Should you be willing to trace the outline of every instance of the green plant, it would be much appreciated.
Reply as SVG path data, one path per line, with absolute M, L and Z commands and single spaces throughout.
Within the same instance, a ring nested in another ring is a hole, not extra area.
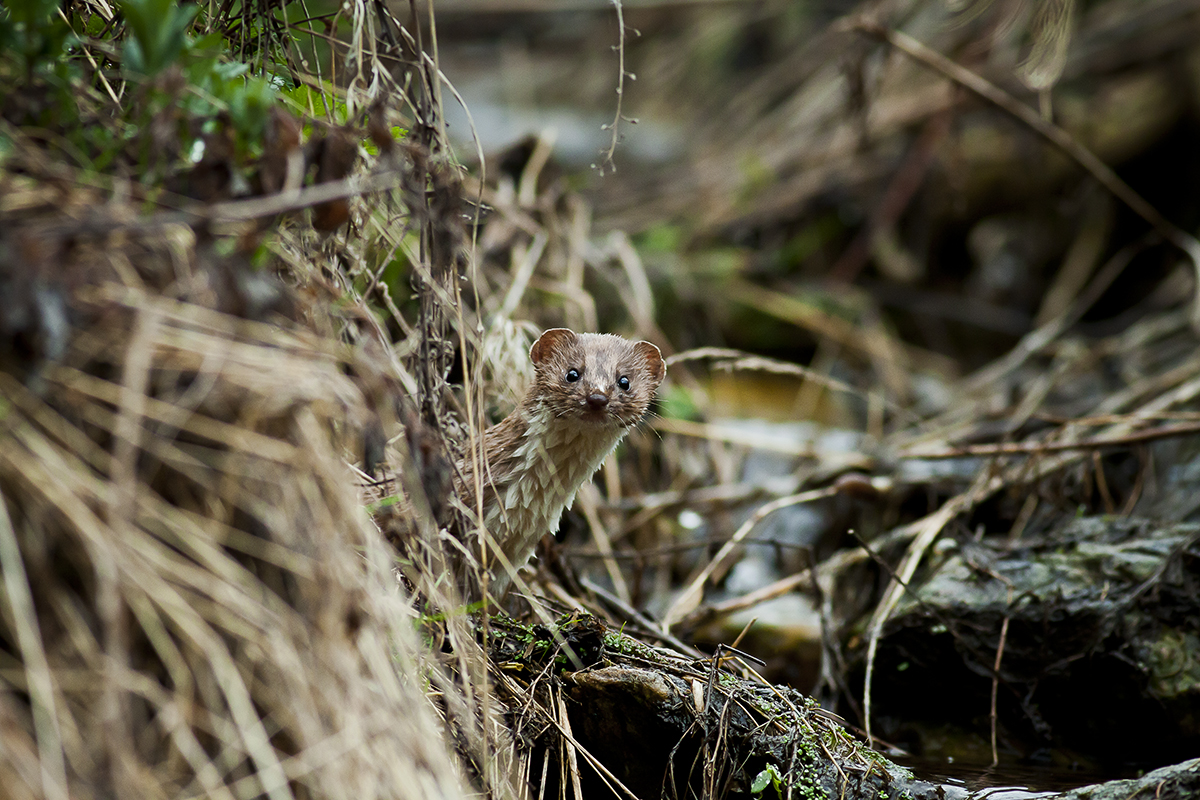
M 248 140 L 258 140 L 263 132 L 270 109 L 280 98 L 277 79 L 249 75 L 249 66 L 244 63 L 224 60 L 227 52 L 225 40 L 217 32 L 194 41 L 187 40 L 183 53 L 183 71 L 188 88 L 182 103 L 188 113 L 197 117 L 227 116 L 242 143 Z
M 53 0 L 8 0 L 0 10 L 0 53 L 18 56 L 22 62 L 24 82 L 29 82 L 40 68 L 63 66 L 62 57 L 72 37 L 72 33 L 68 25 L 57 13 L 59 4 Z
M 129 32 L 124 45 L 125 68 L 136 74 L 153 77 L 178 61 L 187 44 L 186 30 L 198 12 L 198 6 L 179 4 L 172 0 L 123 0 L 121 7 Z
M 783 779 L 777 768 L 774 764 L 768 763 L 764 769 L 758 773 L 751 785 L 751 793 L 757 797 L 760 797 L 768 786 L 772 786 L 776 792 L 776 796 L 782 798 L 783 796 Z

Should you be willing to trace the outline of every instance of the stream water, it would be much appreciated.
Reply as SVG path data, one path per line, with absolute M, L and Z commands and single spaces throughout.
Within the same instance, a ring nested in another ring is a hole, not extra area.
M 1056 764 L 1001 764 L 995 767 L 988 764 L 957 762 L 951 759 L 935 757 L 900 757 L 888 755 L 892 760 L 910 769 L 921 779 L 958 786 L 989 800 L 1023 800 L 1070 790 L 1079 787 L 1112 780 L 1137 777 L 1141 771 L 1131 764 L 1109 770 L 1091 766 L 1075 768 Z

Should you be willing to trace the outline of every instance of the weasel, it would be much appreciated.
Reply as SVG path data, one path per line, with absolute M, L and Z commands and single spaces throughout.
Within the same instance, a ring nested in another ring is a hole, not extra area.
M 485 432 L 475 453 L 470 452 L 458 463 L 456 487 L 460 500 L 474 514 L 479 508 L 477 489 L 482 488 L 482 524 L 515 570 L 525 564 L 542 535 L 556 530 L 562 511 L 572 504 L 578 488 L 593 475 L 627 432 L 644 417 L 666 370 L 659 348 L 646 341 L 633 342 L 612 334 L 575 333 L 562 327 L 545 331 L 529 350 L 535 370 L 535 381 L 518 406 L 508 417 Z M 490 580 L 493 597 L 503 598 L 512 576 L 502 563 L 494 562 Z

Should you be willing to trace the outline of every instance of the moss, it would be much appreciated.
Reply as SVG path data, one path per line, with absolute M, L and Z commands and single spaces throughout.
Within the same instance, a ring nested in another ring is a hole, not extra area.
M 602 637 L 604 647 L 614 652 L 629 656 L 634 656 L 658 663 L 662 661 L 661 657 L 649 646 L 620 632 L 610 631 Z

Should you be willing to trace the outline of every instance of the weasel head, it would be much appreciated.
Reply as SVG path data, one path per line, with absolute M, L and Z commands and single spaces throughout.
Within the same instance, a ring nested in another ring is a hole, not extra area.
M 530 357 L 535 367 L 536 381 L 533 391 L 537 401 L 557 418 L 602 427 L 625 429 L 637 424 L 645 414 L 665 374 L 665 365 L 658 347 L 646 341 L 633 342 L 612 334 L 574 333 L 564 327 L 545 331 L 530 350 Z

